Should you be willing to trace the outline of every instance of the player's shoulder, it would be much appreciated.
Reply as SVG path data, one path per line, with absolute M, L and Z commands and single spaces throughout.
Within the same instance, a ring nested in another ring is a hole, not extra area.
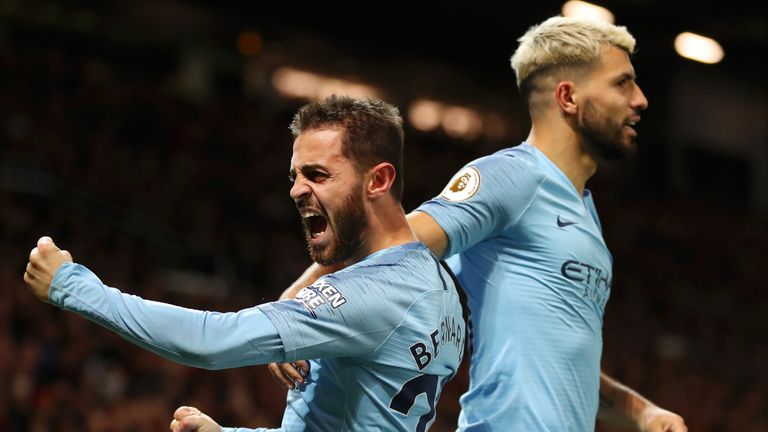
M 415 241 L 380 250 L 374 253 L 355 264 L 335 273 L 336 277 L 351 278 L 368 277 L 376 273 L 394 271 L 399 271 L 404 267 L 424 265 L 433 262 L 437 261 L 424 243 Z
M 526 143 L 500 150 L 492 154 L 479 158 L 466 166 L 474 166 L 483 173 L 487 172 L 491 174 L 498 172 L 509 173 L 514 173 L 517 175 L 526 174 L 534 176 L 543 175 L 543 173 L 536 157 L 533 147 Z
M 478 176 L 478 182 L 481 182 L 483 177 L 497 180 L 503 182 L 510 178 L 515 178 L 518 182 L 522 179 L 528 179 L 533 182 L 537 182 L 545 177 L 545 173 L 540 164 L 533 147 L 525 142 L 520 145 L 500 150 L 492 154 L 476 159 L 465 166 L 461 171 L 470 173 Z
M 358 286 L 362 283 L 374 285 L 398 283 L 399 284 L 418 286 L 424 286 L 422 279 L 434 278 L 439 266 L 438 261 L 427 247 L 422 242 L 411 242 L 378 251 L 355 264 L 327 276 L 328 279 L 344 284 L 354 284 Z
M 535 192 L 537 185 L 542 183 L 545 178 L 546 174 L 541 167 L 532 147 L 528 144 L 524 143 L 517 146 L 500 150 L 494 153 L 474 160 L 466 165 L 454 175 L 439 196 L 449 201 L 468 201 L 476 195 L 496 196 L 505 195 L 511 193 L 515 195 Z

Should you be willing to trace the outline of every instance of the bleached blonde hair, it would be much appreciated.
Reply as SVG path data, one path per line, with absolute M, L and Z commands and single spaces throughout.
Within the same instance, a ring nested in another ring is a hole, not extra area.
M 597 64 L 602 52 L 602 47 L 608 44 L 621 48 L 629 54 L 634 52 L 636 43 L 635 39 L 625 27 L 591 19 L 556 16 L 530 28 L 518 41 L 520 44 L 511 58 L 512 67 L 516 74 L 518 86 L 526 98 L 532 89 L 534 79 L 539 73 L 559 69 L 565 70 L 586 67 Z

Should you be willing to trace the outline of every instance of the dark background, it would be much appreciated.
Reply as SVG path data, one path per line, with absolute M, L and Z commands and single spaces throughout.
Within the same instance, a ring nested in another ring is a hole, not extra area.
M 307 101 L 281 97 L 269 83 L 277 67 L 287 66 L 374 85 L 404 112 L 416 98 L 429 98 L 502 116 L 505 135 L 464 141 L 439 131 L 422 133 L 406 124 L 406 211 L 439 192 L 457 168 L 474 158 L 523 141 L 530 126 L 508 63 L 518 38 L 528 27 L 560 12 L 561 2 L 543 1 L 521 5 L 396 2 L 339 4 L 166 2 L 57 2 L 0 0 L 0 287 L 0 431 L 163 431 L 177 405 L 197 405 L 225 425 L 278 426 L 285 398 L 262 366 L 215 372 L 178 366 L 134 347 L 93 324 L 39 303 L 26 290 L 21 280 L 28 253 L 39 236 L 48 234 L 111 285 L 144 297 L 209 310 L 235 310 L 273 299 L 309 264 L 286 179 L 292 144 L 287 126 L 295 110 Z M 603 166 L 590 183 L 615 262 L 613 290 L 605 318 L 604 369 L 661 405 L 682 414 L 694 431 L 768 431 L 766 321 L 768 277 L 768 156 L 765 71 L 758 65 L 768 46 L 768 19 L 756 3 L 632 0 L 603 2 L 639 41 L 634 65 L 650 105 L 639 127 L 639 152 L 635 159 Z M 677 57 L 671 43 L 680 31 L 695 31 L 719 40 L 726 53 L 722 63 L 707 66 Z M 459 375 L 444 392 L 433 431 L 453 430 L 466 374 Z M 245 30 L 257 32 L 264 42 L 253 57 L 238 54 L 236 39 Z

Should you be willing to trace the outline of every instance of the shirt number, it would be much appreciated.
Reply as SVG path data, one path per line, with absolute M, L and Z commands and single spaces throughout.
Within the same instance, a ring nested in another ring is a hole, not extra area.
M 430 409 L 430 411 L 420 417 L 417 425 L 416 432 L 424 432 L 428 423 L 435 417 L 435 401 L 437 393 L 438 380 L 438 376 L 434 375 L 421 375 L 410 380 L 403 385 L 401 389 L 393 398 L 389 406 L 392 409 L 404 415 L 408 415 L 409 410 L 412 408 L 418 395 L 422 394 L 426 394 Z

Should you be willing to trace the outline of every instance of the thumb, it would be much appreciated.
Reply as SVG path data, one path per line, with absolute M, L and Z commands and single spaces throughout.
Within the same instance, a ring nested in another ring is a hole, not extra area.
M 38 240 L 37 245 L 38 247 L 42 247 L 44 245 L 48 245 L 52 246 L 56 249 L 56 246 L 51 237 L 47 236 L 43 236 Z
M 178 425 L 178 431 L 181 432 L 203 432 L 201 431 L 210 432 L 221 429 L 215 429 L 214 426 L 218 426 L 207 416 L 198 412 L 197 414 L 193 414 L 183 418 L 183 419 L 177 421 Z
M 196 407 L 180 406 L 174 413 L 174 419 L 179 420 L 192 415 L 196 415 L 201 413 Z
M 308 374 L 310 370 L 310 365 L 308 361 L 302 360 L 298 360 L 300 361 L 295 361 L 294 363 L 296 367 L 301 374 L 306 377 Z

